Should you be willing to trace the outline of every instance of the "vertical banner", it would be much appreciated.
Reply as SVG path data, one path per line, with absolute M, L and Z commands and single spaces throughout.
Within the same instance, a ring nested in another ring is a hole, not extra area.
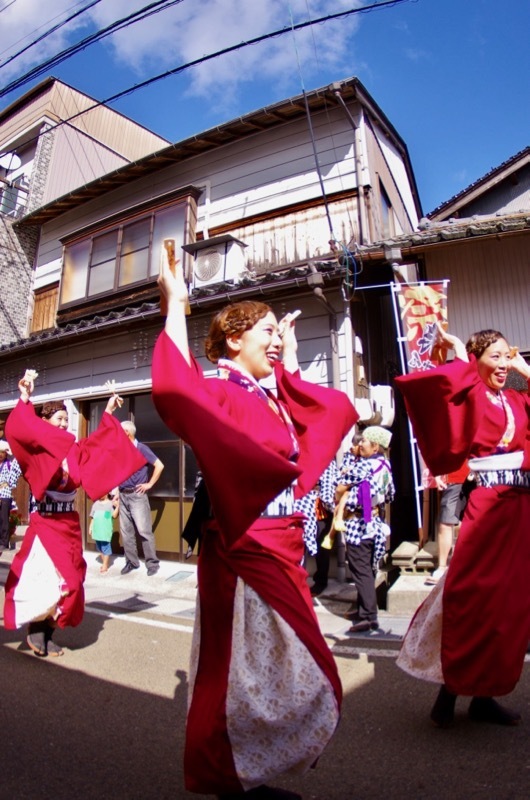
M 417 283 L 411 284 L 403 282 L 393 284 L 394 313 L 400 347 L 402 372 L 407 373 L 432 369 L 446 361 L 447 350 L 437 344 L 437 323 L 447 328 L 447 291 L 448 281 L 428 283 Z M 419 451 L 409 421 L 410 440 L 416 492 L 416 502 L 420 543 L 424 541 L 425 535 L 418 493 L 423 489 L 437 488 L 434 478 L 427 468 Z
M 447 296 L 445 283 L 423 284 L 411 284 L 401 283 L 396 286 L 395 291 L 398 300 L 401 328 L 404 343 L 407 372 L 412 372 L 431 369 L 445 362 L 447 352 L 436 345 L 437 327 L 438 322 L 446 327 L 447 321 Z
M 446 283 L 416 284 L 399 283 L 396 289 L 398 301 L 406 362 L 409 372 L 431 369 L 445 362 L 448 350 L 440 348 L 436 343 L 437 335 L 437 322 L 447 327 L 447 300 Z M 437 488 L 433 477 L 426 467 L 420 453 L 421 479 L 423 488 Z

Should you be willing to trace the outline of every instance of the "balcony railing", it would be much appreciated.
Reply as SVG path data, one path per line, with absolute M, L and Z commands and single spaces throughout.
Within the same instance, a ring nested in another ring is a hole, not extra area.
M 25 210 L 29 193 L 26 176 L 22 176 L 10 182 L 0 177 L 0 214 L 14 218 L 18 218 L 22 216 Z

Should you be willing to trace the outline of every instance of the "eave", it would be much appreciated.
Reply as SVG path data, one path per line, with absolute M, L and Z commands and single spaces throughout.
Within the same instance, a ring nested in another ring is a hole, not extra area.
M 491 217 L 475 217 L 464 219 L 454 219 L 448 222 L 432 222 L 428 220 L 422 220 L 421 229 L 411 233 L 399 236 L 359 248 L 360 258 L 364 261 L 383 261 L 388 260 L 388 252 L 393 248 L 399 248 L 402 257 L 414 256 L 423 252 L 427 249 L 440 247 L 459 242 L 466 242 L 514 234 L 530 233 L 530 213 L 526 212 L 516 214 L 498 215 Z
M 191 137 L 121 167 L 25 215 L 15 224 L 23 226 L 40 226 L 81 204 L 119 188 L 132 181 L 216 149 L 242 140 L 257 133 L 306 117 L 306 102 L 311 114 L 340 104 L 335 92 L 339 91 L 343 100 L 347 102 L 358 100 L 379 123 L 403 154 L 417 203 L 419 209 L 419 200 L 406 145 L 390 122 L 357 78 L 351 78 L 263 108 Z
M 287 291 L 313 292 L 307 278 L 317 271 L 328 286 L 338 285 L 345 272 L 331 255 L 329 260 L 301 264 L 259 276 L 250 275 L 237 284 L 227 283 L 216 284 L 192 291 L 190 295 L 191 312 L 206 309 L 213 310 L 228 303 L 251 297 L 255 298 L 260 295 L 271 300 Z M 134 326 L 143 321 L 153 322 L 160 317 L 160 303 L 158 299 L 153 299 L 134 306 L 129 306 L 119 310 L 114 309 L 102 314 L 97 314 L 90 318 L 85 318 L 45 331 L 33 334 L 29 337 L 0 346 L 0 359 L 27 353 L 33 353 L 44 347 L 65 345 L 81 338 L 90 338 L 97 334 L 108 331 L 112 328 Z

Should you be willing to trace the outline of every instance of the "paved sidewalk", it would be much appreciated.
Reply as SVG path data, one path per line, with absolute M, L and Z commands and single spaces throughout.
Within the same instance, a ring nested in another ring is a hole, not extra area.
M 148 578 L 144 562 L 140 562 L 140 568 L 122 576 L 121 570 L 125 563 L 124 556 L 114 556 L 109 571 L 104 574 L 100 573 L 99 553 L 85 550 L 84 556 L 87 563 L 87 574 L 85 583 L 86 611 L 107 616 L 125 616 L 129 619 L 172 626 L 191 632 L 194 620 L 197 589 L 197 565 L 172 561 L 161 561 L 159 573 Z M 349 610 L 355 597 L 355 590 L 353 585 L 330 579 L 327 589 L 313 602 L 323 635 L 337 644 L 350 642 L 366 644 L 368 640 L 376 646 L 378 642 L 394 643 L 397 647 L 408 627 L 411 615 L 395 616 L 383 610 L 379 612 L 380 630 L 352 635 L 347 633 L 351 624 L 345 616 Z M 15 551 L 11 550 L 3 553 L 0 559 L 0 584 L 4 583 Z
M 196 565 L 170 561 L 161 561 L 159 571 L 155 576 L 147 577 L 145 565 L 141 563 L 139 569 L 125 575 L 120 572 L 125 562 L 123 557 L 116 556 L 107 574 L 100 574 L 99 569 L 98 553 L 84 552 L 88 566 L 85 586 L 87 610 L 101 613 L 126 614 L 159 620 L 163 618 L 172 623 L 191 627 L 194 619 L 197 582 Z M 323 634 L 335 641 L 367 640 L 399 643 L 408 626 L 410 616 L 391 616 L 384 611 L 379 614 L 380 630 L 373 632 L 350 635 L 346 633 L 351 623 L 344 617 L 351 605 L 355 592 L 351 585 L 330 579 L 327 590 L 313 601 Z

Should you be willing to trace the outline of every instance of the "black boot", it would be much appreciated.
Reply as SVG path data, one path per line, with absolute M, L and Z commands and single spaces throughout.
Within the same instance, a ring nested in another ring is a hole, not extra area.
M 441 728 L 446 728 L 452 725 L 454 717 L 454 711 L 457 695 L 451 693 L 446 689 L 445 685 L 442 685 L 434 705 L 431 710 L 430 717 L 435 726 Z
M 471 720 L 478 722 L 487 722 L 500 725 L 511 726 L 518 725 L 521 721 L 521 716 L 519 713 L 506 708 L 498 703 L 491 697 L 473 697 L 469 708 L 468 715 Z
M 54 642 L 52 638 L 56 628 L 50 620 L 45 620 L 45 644 L 47 655 L 54 657 L 58 657 L 64 655 L 64 652 L 61 647 Z
M 46 656 L 46 646 L 45 639 L 46 621 L 30 622 L 28 628 L 28 635 L 26 640 L 29 647 L 37 656 L 42 657 Z

